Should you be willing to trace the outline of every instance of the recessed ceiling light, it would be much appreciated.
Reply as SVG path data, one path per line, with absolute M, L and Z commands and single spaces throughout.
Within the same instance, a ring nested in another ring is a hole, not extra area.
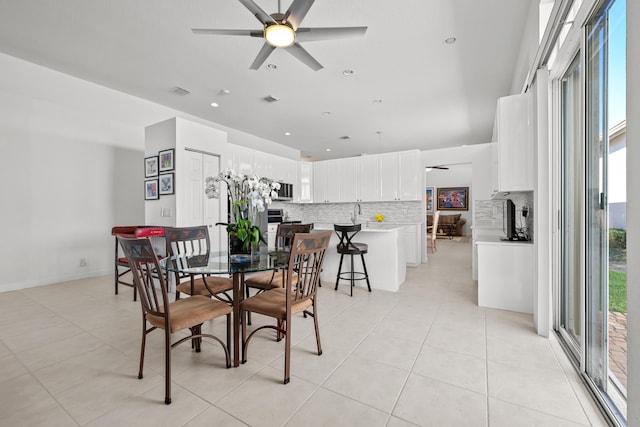
M 444 40 L 444 43 L 449 45 L 453 44 L 458 40 L 454 37 L 451 37 Z
M 328 148 L 324 151 L 329 152 L 332 150 L 329 148 Z
M 210 105 L 213 107 L 219 107 L 219 104 L 215 102 L 212 102 Z
M 352 76 L 354 74 L 354 70 L 348 69 L 347 69 L 343 71 L 343 75 L 346 76 Z
M 289 136 L 292 134 L 289 132 L 285 132 L 284 134 L 285 136 Z
M 220 91 L 220 95 L 226 95 L 230 94 L 230 90 L 226 89 L 223 89 Z
M 331 112 L 330 111 L 326 111 L 322 113 L 324 116 L 330 116 L 331 114 Z
M 273 70 L 277 69 L 277 65 L 276 64 L 270 63 L 271 64 L 267 64 L 266 67 L 269 70 Z

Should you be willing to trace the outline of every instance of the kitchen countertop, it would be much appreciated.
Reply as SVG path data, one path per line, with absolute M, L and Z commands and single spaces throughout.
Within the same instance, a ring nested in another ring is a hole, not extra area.
M 530 240 L 528 241 L 519 241 L 515 240 L 511 241 L 507 240 L 502 240 L 498 237 L 494 236 L 485 236 L 476 240 L 476 244 L 480 244 L 495 245 L 500 244 L 505 245 L 503 244 L 512 245 L 530 245 L 534 242 Z
M 400 230 L 409 224 L 402 225 L 402 224 L 381 223 L 377 223 L 360 223 L 362 226 L 361 232 L 390 232 Z M 334 230 L 334 223 L 314 223 L 314 230 Z M 348 223 L 336 223 L 339 225 L 352 225 L 354 224 Z

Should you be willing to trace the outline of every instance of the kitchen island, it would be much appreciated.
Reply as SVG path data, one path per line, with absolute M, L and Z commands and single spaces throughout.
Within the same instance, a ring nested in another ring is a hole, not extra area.
M 400 225 L 374 223 L 376 224 L 362 224 L 362 230 L 354 237 L 354 242 L 368 244 L 368 253 L 364 255 L 372 290 L 376 289 L 395 292 L 399 290 L 400 285 L 405 281 L 406 269 L 406 263 L 404 249 L 404 227 Z M 335 285 L 341 255 L 337 253 L 338 236 L 334 233 L 326 253 L 322 272 L 320 278 L 324 285 Z M 323 223 L 314 223 L 314 230 L 334 230 L 333 224 Z M 345 255 L 342 267 L 343 273 L 350 270 L 350 257 Z M 354 257 L 355 271 L 363 271 L 359 255 Z M 356 286 L 366 289 L 366 284 L 364 280 L 356 281 Z M 342 286 L 349 286 L 348 281 L 340 281 Z

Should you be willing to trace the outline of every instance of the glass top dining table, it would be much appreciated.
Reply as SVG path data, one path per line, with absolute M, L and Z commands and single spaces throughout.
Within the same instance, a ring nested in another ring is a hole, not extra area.
M 226 253 L 212 253 L 204 255 L 179 255 L 166 258 L 162 263 L 162 267 L 169 272 L 175 272 L 193 277 L 197 275 L 206 274 L 220 275 L 228 274 L 232 276 L 233 286 L 232 304 L 233 308 L 233 367 L 239 366 L 240 356 L 240 320 L 239 305 L 244 296 L 243 287 L 245 274 L 264 271 L 286 269 L 288 265 L 290 252 L 286 251 L 263 251 L 258 254 L 248 255 L 243 257 L 231 256 Z

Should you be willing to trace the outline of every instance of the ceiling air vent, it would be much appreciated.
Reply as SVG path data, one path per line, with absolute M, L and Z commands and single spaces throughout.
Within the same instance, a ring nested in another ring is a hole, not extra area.
M 190 92 L 180 87 L 175 87 L 170 90 L 170 91 L 175 94 L 181 96 L 187 95 L 191 93 Z
M 279 101 L 279 98 L 277 98 L 271 95 L 270 95 L 263 97 L 263 100 L 269 103 L 273 103 L 274 102 Z
M 339 139 L 343 140 L 347 140 L 351 139 L 351 137 L 347 135 L 343 135 L 345 136 L 340 136 Z

